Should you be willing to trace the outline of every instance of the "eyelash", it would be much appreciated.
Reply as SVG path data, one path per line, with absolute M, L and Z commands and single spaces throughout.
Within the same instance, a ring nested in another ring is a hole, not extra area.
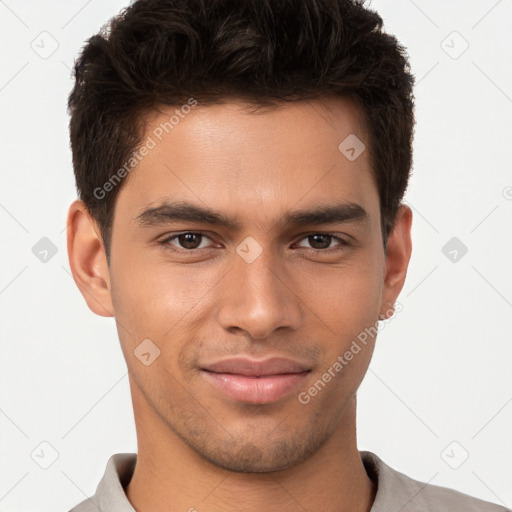
M 169 243 L 180 236 L 189 234 L 198 235 L 210 239 L 210 237 L 204 232 L 186 231 L 172 235 L 159 242 L 159 244 L 164 250 L 168 250 L 175 253 L 188 254 L 195 254 L 210 248 L 188 249 L 176 249 Z M 328 249 L 320 249 L 306 248 L 309 252 L 316 253 L 326 253 L 330 254 L 333 251 L 343 250 L 347 247 L 351 245 L 349 242 L 339 237 L 332 233 L 317 232 L 313 232 L 306 235 L 298 241 L 299 242 L 313 235 L 321 235 L 328 236 L 339 242 L 339 245 Z

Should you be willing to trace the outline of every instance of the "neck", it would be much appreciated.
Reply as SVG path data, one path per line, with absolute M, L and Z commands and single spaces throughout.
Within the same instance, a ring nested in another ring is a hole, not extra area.
M 215 466 L 193 450 L 161 421 L 144 401 L 134 400 L 138 440 L 138 454 L 136 468 L 126 491 L 127 496 L 133 507 L 140 512 L 178 511 L 227 512 L 240 510 L 241 503 L 246 512 L 259 512 L 263 510 L 281 510 L 285 512 L 297 512 L 307 510 L 319 510 L 334 512 L 369 512 L 375 497 L 375 485 L 367 474 L 357 449 L 355 424 L 356 414 L 356 401 L 355 396 L 346 408 L 340 421 L 332 435 L 314 455 L 299 465 L 285 470 L 267 473 L 237 473 Z

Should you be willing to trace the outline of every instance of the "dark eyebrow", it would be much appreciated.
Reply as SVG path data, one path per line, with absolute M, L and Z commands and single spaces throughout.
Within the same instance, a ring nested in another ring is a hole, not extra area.
M 222 214 L 200 206 L 193 205 L 189 203 L 180 201 L 172 203 L 164 203 L 163 205 L 145 210 L 139 215 L 135 219 L 140 226 L 156 226 L 165 224 L 174 221 L 188 221 L 222 226 L 234 230 L 238 228 L 238 224 Z
M 135 218 L 136 222 L 141 226 L 159 226 L 175 221 L 184 221 L 202 223 L 220 226 L 234 230 L 239 230 L 240 224 L 236 221 L 231 219 L 220 213 L 210 209 L 179 201 L 172 203 L 165 203 L 160 206 L 147 209 Z M 358 204 L 350 202 L 340 203 L 341 204 L 319 206 L 304 210 L 286 213 L 282 220 L 283 225 L 290 226 L 331 224 L 352 221 L 369 221 L 369 216 L 365 209 Z
M 356 203 L 349 202 L 328 206 L 320 206 L 301 211 L 287 213 L 284 217 L 284 224 L 289 225 L 305 225 L 314 224 L 316 225 L 338 223 L 352 221 L 369 221 L 369 215 L 363 207 Z

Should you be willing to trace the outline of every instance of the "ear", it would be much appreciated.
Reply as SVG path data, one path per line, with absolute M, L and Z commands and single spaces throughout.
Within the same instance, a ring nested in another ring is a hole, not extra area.
M 386 319 L 393 315 L 394 305 L 401 290 L 404 284 L 412 250 L 411 234 L 412 216 L 412 210 L 407 206 L 402 203 L 397 213 L 395 223 L 389 235 L 385 259 L 385 274 L 380 319 Z
M 77 200 L 69 206 L 67 221 L 67 245 L 70 268 L 75 282 L 86 301 L 89 308 L 98 315 L 108 317 L 114 316 L 110 290 L 110 276 L 102 237 L 98 224 L 90 215 L 83 201 Z

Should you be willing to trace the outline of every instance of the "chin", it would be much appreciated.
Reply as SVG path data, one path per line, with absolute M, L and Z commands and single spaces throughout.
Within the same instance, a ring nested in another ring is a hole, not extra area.
M 274 440 L 270 443 L 268 438 L 262 440 L 261 438 L 252 442 L 247 440 L 229 443 L 224 440 L 212 444 L 207 442 L 199 449 L 195 446 L 191 446 L 198 454 L 216 466 L 236 473 L 269 473 L 289 469 L 303 462 L 312 456 L 321 446 L 326 439 L 318 438 L 318 431 L 316 437 L 311 433 L 307 436 L 295 435 L 288 439 Z

